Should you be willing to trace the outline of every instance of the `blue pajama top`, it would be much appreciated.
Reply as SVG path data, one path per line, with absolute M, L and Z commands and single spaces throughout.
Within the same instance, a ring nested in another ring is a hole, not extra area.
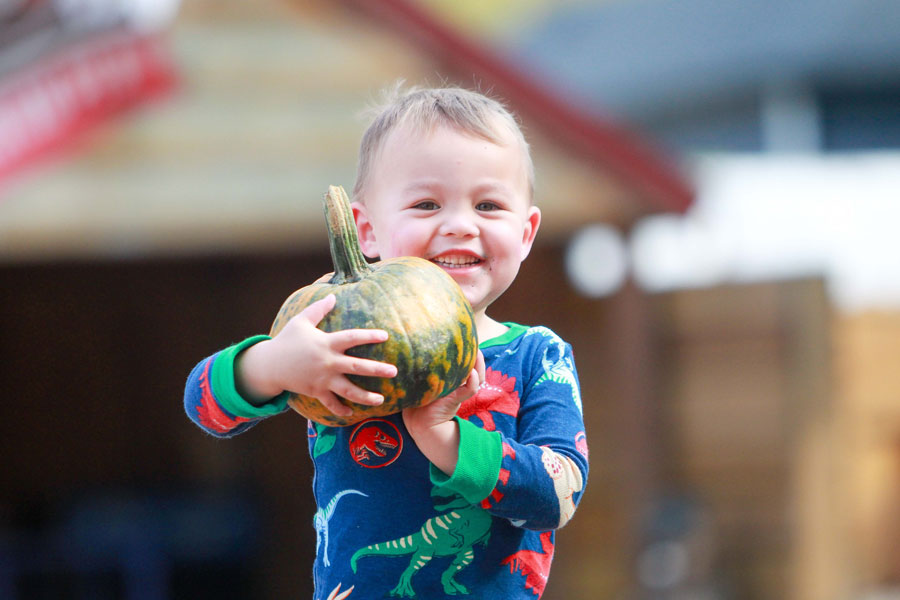
M 447 597 L 539 599 L 546 584 L 555 544 L 555 530 L 572 518 L 588 477 L 588 456 L 579 386 L 571 347 L 549 329 L 508 323 L 507 333 L 479 344 L 485 358 L 486 378 L 475 395 L 462 404 L 456 416 L 461 431 L 457 468 L 449 477 L 430 464 L 411 439 L 399 414 L 369 419 L 347 427 L 329 427 L 308 421 L 309 452 L 315 468 L 313 491 L 318 509 L 313 518 L 318 553 L 314 564 L 315 600 L 361 600 L 400 597 L 434 600 Z M 249 404 L 234 388 L 234 358 L 241 350 L 266 338 L 258 335 L 203 359 L 189 374 L 183 403 L 189 417 L 209 434 L 227 438 L 247 430 L 265 418 L 288 410 L 285 393 L 260 407 Z

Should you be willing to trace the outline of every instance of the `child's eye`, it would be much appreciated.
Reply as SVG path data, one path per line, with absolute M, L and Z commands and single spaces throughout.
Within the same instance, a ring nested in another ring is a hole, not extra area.
M 494 202 L 490 201 L 481 201 L 476 206 L 476 210 L 481 211 L 492 211 L 499 210 L 500 206 Z
M 429 200 L 426 200 L 419 202 L 412 207 L 420 210 L 429 210 L 427 211 L 436 210 L 439 208 L 436 202 Z

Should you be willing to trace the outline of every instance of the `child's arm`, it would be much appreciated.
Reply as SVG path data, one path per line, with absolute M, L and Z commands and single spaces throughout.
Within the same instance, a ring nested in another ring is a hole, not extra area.
M 530 529 L 543 530 L 561 527 L 572 517 L 583 493 L 588 473 L 587 449 L 576 374 L 570 348 L 555 337 L 535 349 L 535 365 L 560 364 L 572 365 L 568 372 L 559 371 L 549 375 L 542 367 L 523 379 L 519 411 L 516 417 L 515 436 L 487 430 L 465 420 L 457 418 L 459 441 L 457 462 L 453 471 L 432 469 L 432 482 L 458 493 L 474 504 L 479 504 L 492 514 L 509 519 L 515 524 Z M 492 413 L 492 420 L 498 422 L 506 417 L 501 413 Z
M 230 437 L 251 427 L 261 419 L 287 410 L 287 391 L 313 396 L 338 415 L 353 412 L 338 402 L 335 393 L 359 404 L 379 404 L 384 398 L 352 384 L 344 374 L 351 373 L 365 376 L 392 377 L 396 375 L 396 366 L 344 355 L 347 348 L 366 343 L 377 343 L 386 339 L 386 333 L 379 330 L 349 330 L 331 333 L 323 332 L 315 327 L 334 305 L 336 299 L 332 295 L 309 306 L 289 322 L 275 338 L 255 336 L 204 359 L 191 372 L 186 385 L 184 404 L 188 416 L 207 432 L 220 437 Z
M 267 405 L 256 407 L 245 401 L 236 390 L 234 383 L 234 357 L 245 348 L 266 338 L 265 336 L 256 336 L 222 350 L 200 361 L 191 372 L 186 382 L 184 398 L 184 408 L 189 418 L 208 433 L 217 437 L 231 437 L 247 430 L 266 417 L 287 410 L 286 400 L 275 401 Z

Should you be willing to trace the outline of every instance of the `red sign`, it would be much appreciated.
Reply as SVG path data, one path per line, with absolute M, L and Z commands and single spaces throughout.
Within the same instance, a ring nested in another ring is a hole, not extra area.
M 174 81 L 174 69 L 158 37 L 139 36 L 135 32 L 117 31 L 94 37 L 45 57 L 0 81 L 0 180 L 27 163 L 68 143 L 84 130 L 118 113 L 171 88 Z

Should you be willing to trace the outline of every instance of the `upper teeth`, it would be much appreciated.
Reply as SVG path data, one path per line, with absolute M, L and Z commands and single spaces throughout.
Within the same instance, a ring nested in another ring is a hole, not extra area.
M 443 264 L 454 265 L 472 264 L 477 262 L 480 260 L 478 258 L 471 256 L 446 256 L 444 257 L 436 258 L 435 261 Z

